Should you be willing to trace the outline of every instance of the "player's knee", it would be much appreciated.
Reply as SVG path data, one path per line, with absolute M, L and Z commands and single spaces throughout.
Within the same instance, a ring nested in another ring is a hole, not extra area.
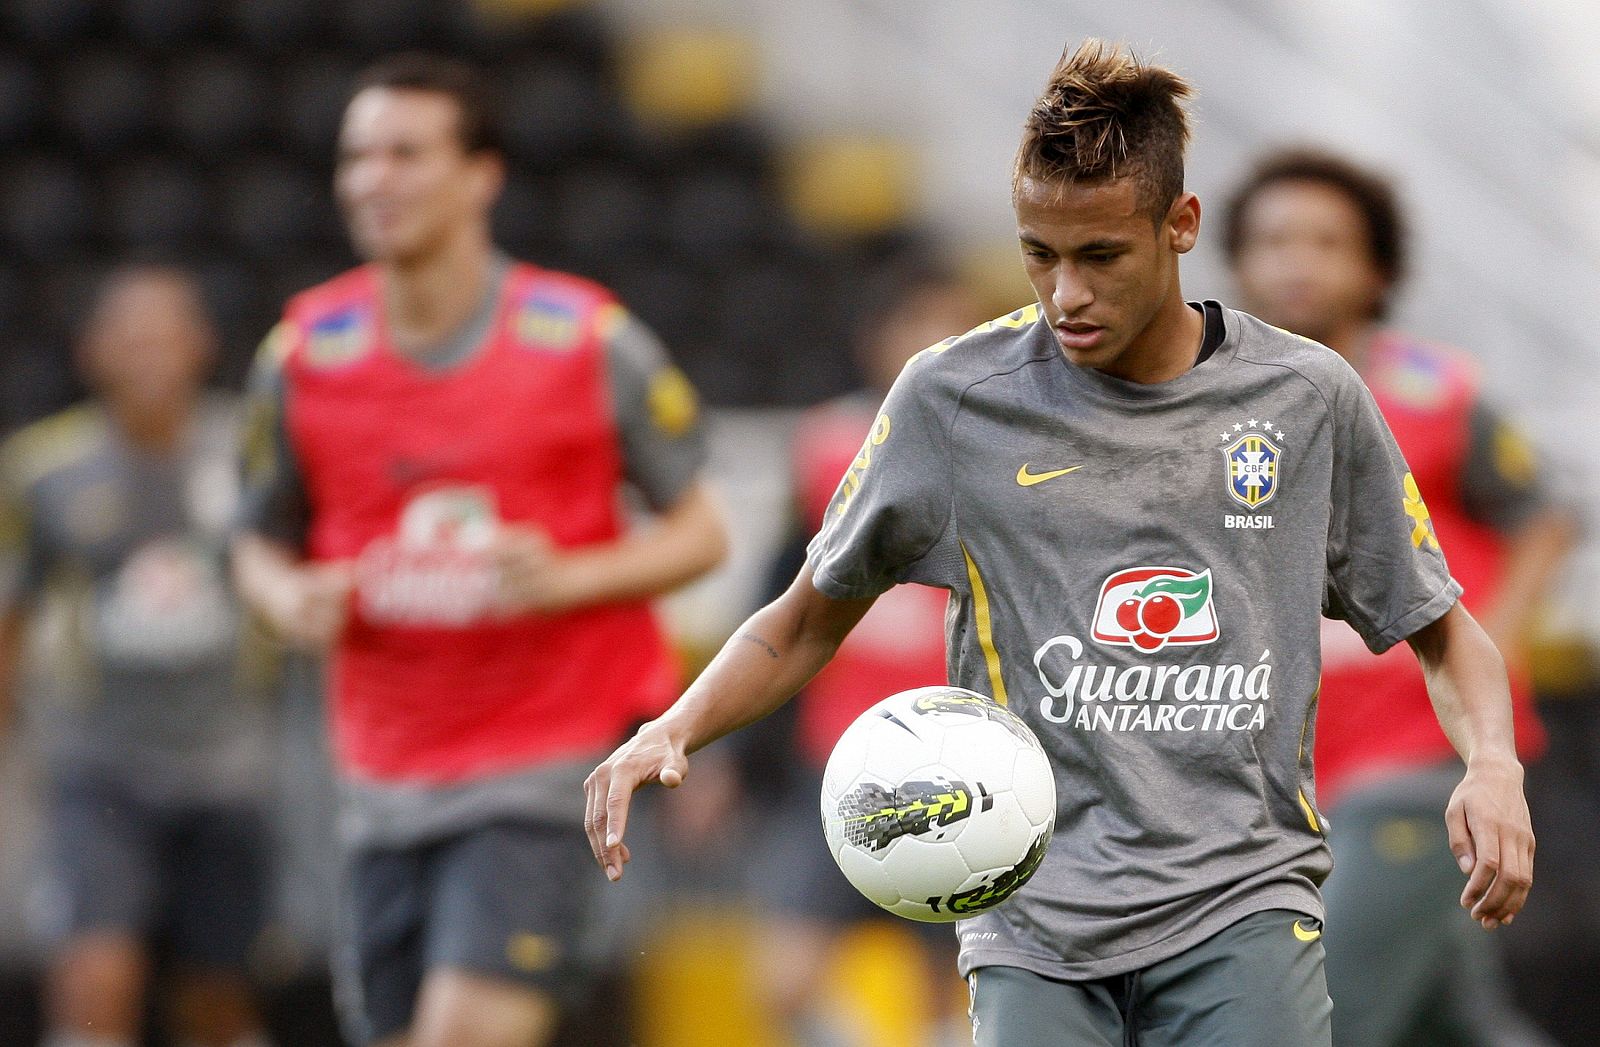
M 409 1038 L 409 1047 L 542 1047 L 553 1037 L 559 1014 L 555 1000 L 546 993 L 494 979 L 456 971 L 441 971 L 429 976 Z

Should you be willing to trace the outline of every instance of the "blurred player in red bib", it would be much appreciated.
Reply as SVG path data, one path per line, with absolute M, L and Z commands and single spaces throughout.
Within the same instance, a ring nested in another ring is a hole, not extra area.
M 755 889 L 767 926 L 761 942 L 761 983 L 769 1004 L 799 1043 L 832 1043 L 834 1018 L 816 1007 L 820 980 L 846 926 L 886 916 L 850 886 L 827 851 L 817 845 L 817 806 L 823 768 L 841 734 L 860 713 L 890 693 L 946 681 L 943 627 L 948 599 L 944 590 L 907 584 L 885 594 L 800 694 L 794 711 L 795 771 L 778 801 L 781 830 L 765 835 L 753 864 Z M 804 540 L 822 529 L 839 483 L 855 463 L 877 417 L 877 407 L 908 359 L 928 345 L 976 326 L 984 318 L 971 290 L 953 273 L 934 263 L 904 261 L 885 266 L 864 283 L 855 331 L 856 360 L 867 386 L 807 410 L 796 429 L 792 444 L 794 497 Z M 955 947 L 945 927 L 921 926 L 926 966 L 935 971 L 950 962 Z
M 1550 500 L 1533 453 L 1519 434 L 1486 403 L 1477 366 L 1463 354 L 1380 326 L 1403 265 L 1403 223 L 1394 191 L 1383 178 L 1330 154 L 1296 150 L 1266 157 L 1235 195 L 1227 220 L 1227 248 L 1248 307 L 1271 323 L 1331 346 L 1363 376 L 1426 496 L 1434 533 L 1465 593 L 1463 598 L 1508 659 L 1518 755 L 1531 760 L 1544 749 L 1544 732 L 1533 711 L 1523 643 L 1536 603 L 1571 540 L 1572 522 Z M 1336 1043 L 1356 1047 L 1442 1042 L 1470 1044 L 1545 1043 L 1507 1004 L 1506 989 L 1481 945 L 1464 940 L 1473 927 L 1457 905 L 1461 879 L 1434 811 L 1449 798 L 1461 765 L 1433 712 L 1422 671 L 1411 653 L 1397 647 L 1376 657 L 1344 623 L 1324 621 L 1322 683 L 1315 743 L 1319 801 L 1330 813 L 1330 838 L 1337 865 L 1324 891 L 1329 913 L 1327 964 Z
M 427 56 L 400 56 L 369 69 L 345 112 L 335 187 L 363 266 L 294 298 L 262 351 L 247 468 L 246 517 L 235 560 L 243 591 L 281 633 L 308 646 L 330 648 L 333 745 L 343 781 L 342 830 L 350 849 L 347 919 L 337 977 L 352 1036 L 362 1042 L 525 1047 L 547 1041 L 562 1004 L 582 989 L 586 906 L 580 779 L 591 758 L 672 695 L 678 672 L 647 600 L 704 573 L 722 557 L 724 529 L 698 477 L 704 454 L 693 391 L 652 335 L 599 285 L 508 259 L 492 245 L 489 215 L 505 179 L 486 86 L 473 70 Z M 654 519 L 631 527 L 625 495 L 637 495 Z

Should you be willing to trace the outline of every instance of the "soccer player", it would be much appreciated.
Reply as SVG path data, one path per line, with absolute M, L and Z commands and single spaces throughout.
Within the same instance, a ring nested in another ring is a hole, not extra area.
M 1573 536 L 1573 522 L 1540 485 L 1537 462 L 1521 436 L 1486 403 L 1477 367 L 1461 353 L 1387 329 L 1382 322 L 1404 264 L 1404 225 L 1397 197 L 1386 179 L 1331 153 L 1296 149 L 1264 157 L 1231 198 L 1224 220 L 1225 246 L 1246 306 L 1265 320 L 1334 348 L 1365 380 L 1429 502 L 1433 529 L 1470 606 L 1510 663 L 1517 746 L 1522 759 L 1537 756 L 1543 739 L 1525 672 L 1524 640 L 1533 612 Z M 1322 686 L 1315 743 L 1319 801 L 1330 814 L 1329 838 L 1338 865 L 1325 890 L 1329 919 L 1327 967 L 1337 1042 L 1355 1047 L 1385 1047 L 1416 1042 L 1419 1020 L 1438 1030 L 1454 1027 L 1461 1043 L 1544 1043 L 1511 1008 L 1491 951 L 1467 940 L 1471 926 L 1456 909 L 1461 887 L 1448 839 L 1431 815 L 1448 800 L 1461 763 L 1433 716 L 1422 670 L 1402 649 L 1372 656 L 1343 623 L 1324 622 Z
M 647 601 L 713 567 L 726 544 L 721 519 L 699 477 L 703 451 L 693 392 L 650 333 L 598 285 L 510 259 L 492 244 L 489 215 L 505 179 L 486 84 L 474 70 L 446 59 L 411 54 L 382 61 L 365 73 L 342 118 L 335 190 L 363 266 L 294 297 L 263 351 L 254 438 L 248 450 L 245 531 L 236 544 L 236 570 L 248 599 L 288 638 L 331 651 L 331 718 L 350 865 L 337 983 L 354 1040 L 419 1047 L 528 1047 L 548 1041 L 562 1005 L 583 989 L 582 947 L 589 925 L 580 800 L 583 771 L 634 722 L 669 700 L 677 671 Z M 632 491 L 654 512 L 650 522 L 631 527 L 623 498 Z
M 797 698 L 795 720 L 795 771 L 777 801 L 781 828 L 762 836 L 752 878 L 765 927 L 760 937 L 761 986 L 773 1011 L 783 1020 L 798 1043 L 834 1043 L 829 1017 L 816 1006 L 820 977 L 846 926 L 886 915 L 854 890 L 816 838 L 818 792 L 824 767 L 835 743 L 854 718 L 889 692 L 945 682 L 943 624 L 947 599 L 944 590 L 907 584 L 888 591 Z M 795 497 L 805 539 L 820 531 L 840 479 L 853 463 L 877 416 L 879 404 L 910 357 L 932 342 L 974 326 L 983 316 L 973 294 L 957 274 L 936 263 L 908 259 L 888 264 L 863 282 L 854 339 L 856 360 L 867 386 L 810 409 L 801 419 L 791 443 Z M 954 944 L 945 929 L 921 924 L 928 962 L 947 963 Z
M 0 449 L 0 726 L 4 730 L 31 614 L 61 612 L 42 699 L 46 778 L 45 841 L 48 864 L 42 930 L 52 945 L 47 981 L 47 1047 L 131 1047 L 141 1041 L 147 985 L 159 957 L 173 971 L 170 1030 L 179 1042 L 207 1047 L 258 1047 L 265 1043 L 247 978 L 247 963 L 264 919 L 269 855 L 264 844 L 270 745 L 261 695 L 245 686 L 241 615 L 227 580 L 227 540 L 238 489 L 233 459 L 239 419 L 235 404 L 201 391 L 214 354 L 214 328 L 194 280 L 176 269 L 141 265 L 116 269 L 96 289 L 78 344 L 78 361 L 93 399 L 21 430 Z
M 957 925 L 978 1045 L 1304 1046 L 1330 1043 L 1318 888 L 1331 864 L 1314 795 L 1309 737 L 1315 706 L 1320 611 L 1344 617 L 1378 650 L 1408 639 L 1424 664 L 1441 722 L 1467 764 L 1446 813 L 1453 849 L 1467 878 L 1463 901 L 1486 928 L 1515 917 L 1531 884 L 1532 844 L 1501 657 L 1459 601 L 1409 470 L 1355 372 L 1333 351 L 1213 302 L 1184 301 L 1178 261 L 1197 242 L 1201 206 L 1182 186 L 1188 86 L 1175 74 L 1092 40 L 1062 59 L 1028 117 L 1014 170 L 1013 197 L 1024 264 L 1038 301 L 915 357 L 895 384 L 793 587 L 750 619 L 678 702 L 597 767 L 587 782 L 590 845 L 611 879 L 622 873 L 629 796 L 641 782 L 681 783 L 694 749 L 769 712 L 816 671 L 883 590 L 909 580 L 949 589 L 948 657 L 952 682 L 991 694 L 1034 726 L 1056 767 L 1059 808 L 1053 844 L 1031 882 L 1003 906 Z

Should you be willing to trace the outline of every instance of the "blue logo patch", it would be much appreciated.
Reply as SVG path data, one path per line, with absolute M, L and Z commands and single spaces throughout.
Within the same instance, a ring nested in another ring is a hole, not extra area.
M 1283 450 L 1262 432 L 1247 431 L 1222 448 L 1227 468 L 1228 492 L 1233 500 L 1253 511 L 1271 500 L 1278 490 Z
M 369 318 L 366 310 L 360 307 L 351 307 L 319 319 L 313 324 L 308 334 L 305 352 L 306 363 L 318 367 L 331 367 L 349 363 L 363 355 L 369 344 Z
M 535 293 L 523 300 L 516 316 L 514 329 L 517 339 L 527 348 L 555 352 L 566 352 L 577 346 L 582 330 L 582 315 L 574 304 Z

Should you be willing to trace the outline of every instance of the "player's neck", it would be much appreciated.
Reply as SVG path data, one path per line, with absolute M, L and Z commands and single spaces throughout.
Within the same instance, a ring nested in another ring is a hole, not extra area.
M 444 342 L 467 322 L 483 302 L 494 265 L 494 248 L 485 231 L 474 230 L 450 240 L 438 250 L 421 257 L 383 264 L 385 317 L 393 346 L 406 355 L 418 355 Z
M 1335 325 L 1326 332 L 1324 337 L 1318 339 L 1341 355 L 1359 373 L 1364 373 L 1369 360 L 1371 348 L 1376 339 L 1379 329 L 1377 325 L 1364 319 L 1354 319 L 1347 323 Z
M 1177 378 L 1193 367 L 1201 351 L 1205 327 L 1203 315 L 1187 305 L 1178 287 L 1174 285 L 1173 292 L 1122 357 L 1130 365 L 1113 375 L 1124 380 L 1142 384 L 1156 384 Z
M 129 445 L 142 452 L 155 456 L 168 456 L 180 447 L 188 427 L 194 399 L 187 398 L 180 401 L 167 401 L 152 407 L 126 401 L 107 399 L 104 406 Z

